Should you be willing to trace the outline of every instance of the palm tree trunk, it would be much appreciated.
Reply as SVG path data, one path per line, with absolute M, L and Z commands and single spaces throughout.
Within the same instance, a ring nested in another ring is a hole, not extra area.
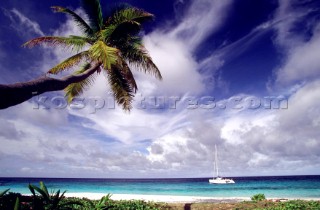
M 58 79 L 44 76 L 37 79 L 31 81 L 5 85 L 0 84 L 0 109 L 4 109 L 21 103 L 33 97 L 34 96 L 39 95 L 45 92 L 55 91 L 62 90 L 69 85 L 73 83 L 79 82 L 87 78 L 92 74 L 98 70 L 101 64 L 99 63 L 92 67 L 81 74 L 77 75 L 71 75 Z

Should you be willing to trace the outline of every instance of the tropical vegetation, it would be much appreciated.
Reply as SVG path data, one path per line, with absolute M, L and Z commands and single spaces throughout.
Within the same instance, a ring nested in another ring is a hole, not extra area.
M 66 191 L 60 194 L 60 190 L 55 192 L 49 193 L 48 189 L 44 183 L 40 182 L 40 187 L 33 185 L 29 184 L 29 189 L 31 193 L 31 196 L 27 195 L 22 195 L 19 193 L 15 193 L 9 192 L 9 189 L 0 192 L 0 210 L 28 210 L 32 209 L 39 210 L 70 210 L 74 209 L 79 210 L 105 210 L 109 209 L 118 210 L 153 210 L 165 208 L 165 204 L 156 203 L 152 202 L 147 202 L 140 200 L 129 200 L 115 201 L 111 199 L 111 193 L 104 196 L 99 200 L 90 200 L 86 198 L 69 198 L 64 196 Z
M 38 45 L 57 46 L 68 49 L 75 54 L 50 69 L 45 76 L 29 82 L 6 85 L 0 85 L 0 110 L 23 102 L 34 96 L 50 91 L 65 90 L 65 94 L 69 102 L 81 94 L 88 86 L 92 85 L 95 79 L 101 72 L 107 79 L 106 83 L 109 83 L 116 101 L 125 110 L 130 110 L 132 107 L 132 100 L 138 88 L 132 70 L 135 69 L 154 75 L 157 79 L 162 79 L 161 73 L 150 57 L 142 42 L 141 31 L 144 23 L 153 19 L 153 15 L 141 9 L 124 4 L 115 8 L 110 12 L 103 14 L 100 2 L 99 0 L 81 0 L 83 10 L 87 16 L 87 19 L 79 16 L 75 11 L 59 6 L 52 6 L 54 12 L 67 14 L 73 19 L 83 34 L 82 36 L 71 35 L 67 37 L 49 36 L 36 38 L 29 41 L 22 46 L 27 47 L 33 47 Z M 61 78 L 53 77 L 49 75 L 55 75 L 73 69 L 73 67 L 80 67 L 68 75 Z
M 251 200 L 254 201 L 261 201 L 266 199 L 265 195 L 260 193 L 261 194 L 256 194 L 251 197 Z

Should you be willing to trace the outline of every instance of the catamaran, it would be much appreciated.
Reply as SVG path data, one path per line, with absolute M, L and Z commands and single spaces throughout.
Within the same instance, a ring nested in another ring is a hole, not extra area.
M 214 167 L 215 175 L 216 175 L 213 179 L 209 179 L 209 183 L 212 184 L 233 184 L 236 182 L 232 179 L 224 178 L 219 176 L 218 159 L 217 148 L 215 144 L 215 156 Z

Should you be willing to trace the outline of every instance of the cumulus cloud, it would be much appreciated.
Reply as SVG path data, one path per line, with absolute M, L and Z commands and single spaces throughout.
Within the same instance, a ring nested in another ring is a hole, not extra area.
M 264 110 L 259 113 L 254 115 L 238 116 L 227 121 L 222 131 L 222 137 L 240 147 L 244 149 L 245 153 L 254 155 L 248 159 L 247 166 L 254 164 L 257 167 L 267 166 L 264 170 L 268 171 L 268 167 L 282 171 L 281 166 L 286 170 L 296 167 L 302 167 L 303 163 L 307 167 L 310 163 L 310 157 L 314 157 L 313 163 L 316 168 L 320 153 L 318 152 L 320 145 L 317 137 L 319 134 L 317 113 L 319 112 L 319 104 L 318 100 L 319 96 L 314 92 L 314 88 L 319 88 L 319 80 L 304 86 L 289 98 L 289 106 L 287 110 Z M 308 168 L 309 173 L 315 173 L 316 169 Z M 302 169 L 297 173 L 304 173 Z
M 320 97 L 312 90 L 320 88 L 320 82 L 315 82 L 301 88 L 289 98 L 289 109 L 264 109 L 250 110 L 244 109 L 235 111 L 233 108 L 220 110 L 194 109 L 176 113 L 171 116 L 167 113 L 160 120 L 158 114 L 144 113 L 136 113 L 132 116 L 123 114 L 121 110 L 102 113 L 97 114 L 96 119 L 87 118 L 89 122 L 80 119 L 69 121 L 57 121 L 55 126 L 39 126 L 42 116 L 31 119 L 21 117 L 13 123 L 16 128 L 24 131 L 24 137 L 18 142 L 2 137 L 3 146 L 0 150 L 0 154 L 8 156 L 15 154 L 15 159 L 21 163 L 21 170 L 26 174 L 41 174 L 46 175 L 54 173 L 58 176 L 64 176 L 64 170 L 68 169 L 68 176 L 79 176 L 79 174 L 86 176 L 103 177 L 108 173 L 108 177 L 126 177 L 128 172 L 134 173 L 136 177 L 178 177 L 182 175 L 188 177 L 212 175 L 213 165 L 214 145 L 218 145 L 220 158 L 223 163 L 221 170 L 222 174 L 231 176 L 242 175 L 254 175 L 257 170 L 266 175 L 274 173 L 285 174 L 295 170 L 298 174 L 309 173 L 315 173 L 319 160 L 319 142 L 317 141 L 320 119 L 313 116 L 320 112 L 319 105 Z M 51 110 L 44 110 L 48 119 L 57 115 Z M 9 120 L 16 110 L 1 117 Z M 29 106 L 22 106 L 20 112 L 29 112 Z M 110 141 L 109 137 L 118 138 L 123 141 Z
M 218 145 L 220 157 L 223 162 L 222 172 L 226 175 L 236 175 L 237 171 L 241 171 L 241 175 L 253 175 L 258 169 L 260 174 L 269 175 L 275 173 L 275 171 L 279 174 L 288 174 L 292 173 L 301 174 L 316 174 L 319 167 L 320 152 L 319 154 L 320 145 L 318 139 L 319 133 L 319 95 L 315 90 L 320 87 L 319 81 L 315 81 L 300 88 L 289 97 L 289 105 L 288 109 L 279 109 L 275 107 L 271 109 L 264 107 L 255 110 L 243 109 L 239 111 L 228 109 L 221 111 L 221 115 L 210 112 L 212 116 L 208 116 L 208 112 L 201 114 L 198 109 L 194 119 L 189 115 L 189 124 L 176 131 L 163 136 L 152 143 L 148 149 L 149 153 L 148 157 L 149 161 L 156 163 L 164 167 L 186 171 L 187 174 L 195 168 L 192 167 L 199 167 L 205 174 L 209 174 L 212 170 L 211 163 L 213 159 L 213 144 Z

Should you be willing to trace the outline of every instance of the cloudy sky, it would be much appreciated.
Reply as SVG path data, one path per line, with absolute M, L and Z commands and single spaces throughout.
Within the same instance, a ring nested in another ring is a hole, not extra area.
M 115 105 L 105 78 L 101 74 L 93 86 L 84 93 L 85 106 L 70 105 L 66 107 L 63 100 L 63 92 L 47 93 L 16 106 L 0 111 L 0 177 L 95 177 L 110 178 L 208 177 L 213 175 L 214 144 L 218 146 L 221 171 L 224 176 L 290 175 L 320 174 L 320 2 L 316 0 L 169 0 L 162 1 L 128 0 L 127 2 L 155 14 L 156 20 L 145 25 L 143 36 L 144 43 L 163 76 L 163 81 L 157 81 L 151 76 L 135 71 L 139 89 L 130 114 Z M 31 49 L 21 48 L 22 44 L 32 38 L 47 35 L 76 35 L 80 33 L 73 21 L 63 14 L 54 14 L 49 7 L 57 5 L 71 8 L 79 14 L 83 14 L 78 0 L 64 1 L 1 0 L 0 5 L 0 84 L 6 84 L 30 80 L 41 76 L 57 63 L 70 55 L 65 49 L 41 47 Z M 103 8 L 107 9 L 119 1 L 101 0 Z

